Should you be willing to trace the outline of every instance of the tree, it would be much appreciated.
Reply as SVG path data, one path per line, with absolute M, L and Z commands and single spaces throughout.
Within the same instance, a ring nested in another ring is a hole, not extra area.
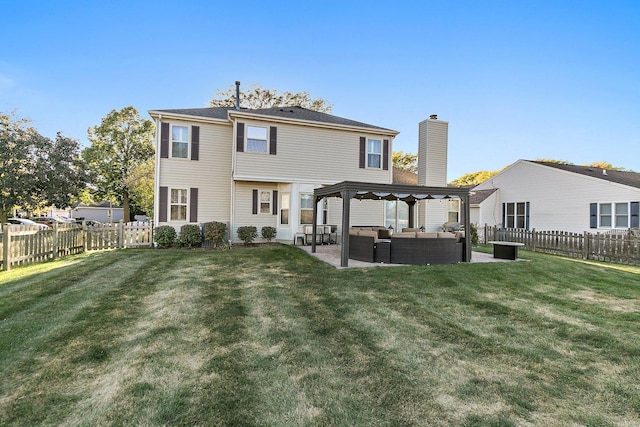
M 246 90 L 240 89 L 240 105 L 245 108 L 256 109 L 275 107 L 298 106 L 315 111 L 327 113 L 331 112 L 332 105 L 322 98 L 318 98 L 312 99 L 309 93 L 305 91 L 293 93 L 288 91 L 280 93 L 274 89 L 265 89 L 256 83 Z M 210 107 L 234 107 L 236 104 L 236 89 L 234 84 L 225 90 L 217 90 L 216 94 L 217 98 L 212 99 L 209 103 Z
M 402 151 L 394 151 L 392 154 L 392 162 L 393 166 L 402 169 L 415 173 L 417 172 L 417 162 L 418 158 L 417 154 L 407 153 L 406 154 Z
M 135 206 L 149 217 L 153 217 L 154 205 L 154 189 L 155 167 L 155 159 L 151 157 L 136 167 L 133 171 L 130 176 L 125 179 L 126 185 L 130 188 L 131 196 L 135 202 Z
M 462 176 L 450 182 L 449 184 L 455 186 L 468 186 L 477 185 L 489 179 L 501 171 L 501 170 L 491 171 L 486 171 L 486 170 L 469 173 Z
M 86 179 L 83 165 L 79 157 L 80 150 L 78 141 L 65 137 L 58 133 L 54 141 L 41 135 L 33 128 L 28 126 L 29 121 L 25 119 L 17 119 L 0 113 L 0 222 L 6 222 L 9 213 L 16 206 L 31 210 L 42 208 L 52 205 L 63 208 L 68 206 L 71 202 L 84 188 Z
M 125 221 L 130 220 L 130 197 L 134 197 L 130 185 L 133 173 L 138 166 L 153 156 L 154 152 L 153 144 L 154 126 L 152 120 L 142 119 L 135 107 L 129 106 L 119 111 L 113 110 L 103 119 L 100 125 L 88 129 L 88 137 L 92 145 L 83 151 L 83 157 L 89 166 L 90 174 L 90 181 L 92 192 L 96 198 L 112 200 L 122 205 Z

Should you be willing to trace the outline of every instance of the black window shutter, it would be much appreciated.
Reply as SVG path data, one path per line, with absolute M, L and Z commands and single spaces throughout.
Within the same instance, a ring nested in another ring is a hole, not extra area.
M 359 164 L 359 168 L 365 168 L 366 166 L 366 138 L 364 137 L 360 137 L 360 143 Z
M 590 206 L 590 228 L 597 228 L 598 224 L 597 211 L 597 203 L 591 203 Z
M 276 155 L 277 151 L 277 128 L 275 127 L 270 127 L 270 139 L 269 154 L 272 155 Z
M 640 202 L 631 202 L 630 211 L 631 211 L 630 226 L 632 228 L 640 228 Z
M 530 202 L 526 202 L 525 207 L 525 230 L 529 230 L 530 226 Z
M 272 196 L 272 213 L 273 215 L 277 215 L 278 213 L 278 191 L 276 190 L 274 190 Z
M 197 218 L 198 216 L 198 188 L 192 188 L 190 189 L 189 212 L 189 222 L 198 222 Z
M 239 152 L 243 152 L 244 150 L 244 123 L 237 123 L 237 141 L 236 151 Z
M 170 127 L 169 123 L 161 123 L 161 135 L 160 158 L 169 158 L 169 137 Z
M 252 213 L 253 214 L 257 214 L 258 212 L 258 190 L 254 189 L 252 193 L 253 193 Z
M 199 160 L 199 133 L 200 127 L 198 126 L 192 126 L 191 131 L 191 160 Z
M 383 143 L 383 170 L 388 170 L 389 168 L 389 140 L 384 138 Z
M 159 213 L 158 218 L 159 222 L 167 222 L 167 211 L 168 205 L 167 207 L 168 197 L 168 187 L 161 186 L 159 189 Z
M 507 228 L 506 225 L 506 203 L 502 203 L 502 228 Z

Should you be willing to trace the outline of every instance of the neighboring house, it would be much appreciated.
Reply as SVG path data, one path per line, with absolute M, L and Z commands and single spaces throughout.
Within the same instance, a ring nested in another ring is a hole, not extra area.
M 585 232 L 620 230 L 639 227 L 640 173 L 600 169 L 596 167 L 561 164 L 537 161 L 519 160 L 485 182 L 475 187 L 472 191 L 479 198 L 470 202 L 472 219 L 478 226 L 497 225 L 512 228 L 532 229 L 554 231 Z
M 154 225 L 172 225 L 178 230 L 183 224 L 216 221 L 229 223 L 233 241 L 237 241 L 237 230 L 239 226 L 276 227 L 278 240 L 290 242 L 313 220 L 313 189 L 347 180 L 387 184 L 394 183 L 394 174 L 391 162 L 392 144 L 397 131 L 298 107 L 279 107 L 263 109 L 217 108 L 153 110 L 148 112 L 155 121 L 157 131 L 155 207 Z M 364 225 L 399 224 L 406 220 L 395 202 L 353 200 L 351 211 L 351 223 Z M 318 224 L 341 225 L 342 201 L 330 198 L 318 216 Z M 431 120 L 441 126 L 447 122 Z M 422 185 L 429 183 L 424 175 Z
M 83 203 L 76 204 L 71 211 L 71 217 L 77 219 L 82 219 L 96 221 L 104 223 L 123 221 L 124 215 L 123 208 L 119 206 L 115 206 L 110 202 L 104 201 L 99 203 L 91 203 L 87 205 Z

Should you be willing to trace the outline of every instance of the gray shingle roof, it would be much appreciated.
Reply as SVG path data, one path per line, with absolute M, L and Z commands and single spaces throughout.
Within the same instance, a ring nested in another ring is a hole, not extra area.
M 472 190 L 470 193 L 469 205 L 479 204 L 483 202 L 485 200 L 492 194 L 497 191 L 497 188 L 491 188 L 493 189 L 479 190 Z
M 605 170 L 597 167 L 589 166 L 583 166 L 567 164 L 562 164 L 550 162 L 536 161 L 531 162 L 563 170 L 604 180 L 637 188 L 640 188 L 640 173 L 627 171 Z
M 231 107 L 198 108 L 184 109 L 176 109 L 154 110 L 153 111 L 200 117 L 219 119 L 227 119 L 228 113 L 236 111 L 246 114 L 252 114 L 282 118 L 287 118 L 321 123 L 374 129 L 395 132 L 397 131 L 349 119 L 307 109 L 297 106 L 290 107 L 276 107 L 261 109 L 243 109 L 237 110 Z

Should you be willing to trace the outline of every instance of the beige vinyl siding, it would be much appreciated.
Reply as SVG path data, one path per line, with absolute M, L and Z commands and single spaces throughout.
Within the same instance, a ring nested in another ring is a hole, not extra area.
M 244 180 L 255 179 L 274 181 L 319 181 L 331 184 L 347 180 L 383 183 L 392 183 L 391 156 L 389 152 L 389 170 L 377 169 L 359 169 L 360 137 L 390 140 L 389 149 L 391 153 L 392 138 L 371 133 L 336 130 L 289 124 L 277 124 L 277 155 L 272 155 L 261 153 L 236 152 L 236 166 L 233 177 Z M 258 126 L 269 127 L 274 123 L 251 121 L 242 121 L 247 126 Z
M 494 225 L 502 223 L 502 202 L 530 202 L 530 229 L 545 230 L 555 230 L 575 232 L 593 231 L 589 226 L 589 203 L 622 202 L 640 201 L 640 189 L 619 184 L 526 161 L 518 161 L 488 181 L 478 186 L 477 189 L 499 188 L 499 203 L 482 205 L 482 209 L 488 209 L 490 213 L 486 215 L 482 211 L 482 218 L 496 218 Z
M 234 220 L 233 227 L 233 241 L 239 242 L 237 235 L 237 228 L 243 226 L 256 226 L 258 233 L 258 238 L 256 242 L 262 241 L 260 235 L 262 226 L 267 226 L 278 227 L 278 216 L 271 213 L 263 213 L 253 214 L 253 190 L 256 189 L 260 191 L 267 191 L 271 192 L 273 204 L 273 191 L 278 189 L 278 185 L 274 183 L 256 182 L 235 182 Z
M 418 160 L 418 185 L 434 186 L 443 187 L 447 185 L 447 164 L 448 130 L 448 122 L 433 120 L 425 120 L 419 123 Z
M 384 222 L 385 200 L 360 200 L 352 199 L 350 209 L 350 225 L 353 226 L 363 225 L 376 226 L 374 225 L 384 226 Z
M 433 200 L 427 200 L 419 201 L 419 217 L 417 227 L 424 225 L 427 232 L 432 232 L 441 230 L 441 226 L 448 221 L 448 204 L 446 199 L 435 199 Z
M 183 126 L 189 126 L 189 133 L 193 124 L 200 126 L 199 161 L 194 161 L 187 159 L 159 159 L 160 165 L 160 174 L 158 186 L 165 186 L 171 188 L 198 188 L 198 223 L 213 221 L 230 222 L 232 131 L 232 127 L 228 125 L 217 125 L 176 121 L 170 121 L 170 123 Z M 167 224 L 178 226 L 184 223 L 167 222 Z

